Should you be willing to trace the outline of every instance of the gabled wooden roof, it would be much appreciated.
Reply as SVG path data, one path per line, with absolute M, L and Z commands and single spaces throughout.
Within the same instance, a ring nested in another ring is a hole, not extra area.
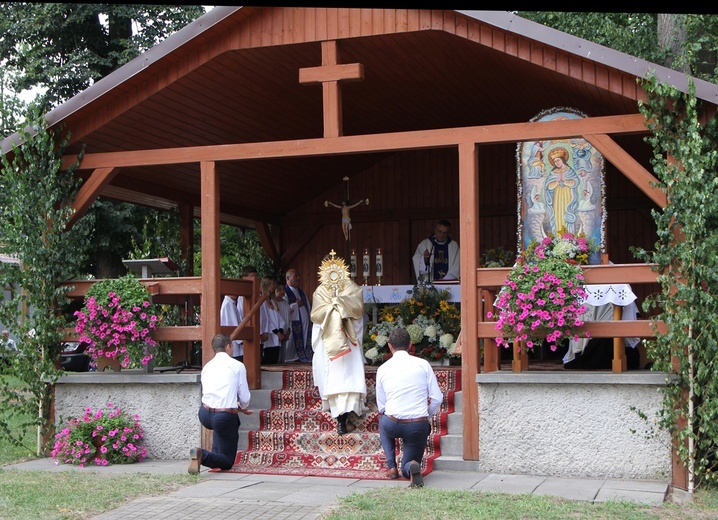
M 549 107 L 570 106 L 593 117 L 637 113 L 637 102 L 643 95 L 635 80 L 650 70 L 682 89 L 688 84 L 683 75 L 503 12 L 434 10 L 249 7 L 218 7 L 49 113 L 46 118 L 52 127 L 62 125 L 71 132 L 70 153 L 96 153 L 319 138 L 323 136 L 322 87 L 299 83 L 299 70 L 322 65 L 321 40 L 337 40 L 339 64 L 362 64 L 364 79 L 341 84 L 343 131 L 345 136 L 525 122 Z M 223 220 L 247 225 L 254 221 L 278 223 L 296 206 L 372 165 L 384 155 L 374 154 L 248 160 L 220 163 Z M 102 194 L 160 207 L 182 202 L 200 206 L 199 164 L 122 168 Z M 698 97 L 715 104 L 718 100 L 718 86 L 695 79 Z M 626 148 L 645 148 L 639 137 L 626 137 L 622 145 Z

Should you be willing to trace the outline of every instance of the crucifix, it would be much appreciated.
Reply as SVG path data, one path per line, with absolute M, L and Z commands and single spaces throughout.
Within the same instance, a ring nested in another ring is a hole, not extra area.
M 331 206 L 340 209 L 341 211 L 342 230 L 345 237 L 345 259 L 349 259 L 351 254 L 350 239 L 351 222 L 350 215 L 350 210 L 362 204 L 369 205 L 369 199 L 363 199 L 354 203 L 350 203 L 349 194 L 349 177 L 345 176 L 343 180 L 345 184 L 345 199 L 338 204 L 327 200 L 324 203 L 325 207 Z
M 299 83 L 307 85 L 321 83 L 323 95 L 323 107 L 324 137 L 339 137 L 343 135 L 342 122 L 342 111 L 340 81 L 354 81 L 363 80 L 364 76 L 363 65 L 359 63 L 347 64 L 339 64 L 337 56 L 337 44 L 336 40 L 321 41 L 322 57 L 322 66 L 303 68 L 299 69 Z

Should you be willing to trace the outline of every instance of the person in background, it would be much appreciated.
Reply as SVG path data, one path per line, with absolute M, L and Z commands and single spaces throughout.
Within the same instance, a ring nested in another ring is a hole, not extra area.
M 0 339 L 0 368 L 9 367 L 11 363 L 11 358 L 16 354 L 18 350 L 15 341 L 9 337 L 9 330 L 2 330 L 2 335 Z
M 15 341 L 9 337 L 9 330 L 2 330 L 1 336 L 0 343 L 5 351 L 10 351 L 17 352 L 17 347 Z
M 220 326 L 230 326 L 234 327 L 238 326 L 241 321 L 239 315 L 236 295 L 225 295 L 220 308 Z M 242 342 L 238 340 L 234 340 L 232 343 L 232 357 L 239 361 L 243 361 L 243 349 Z
M 260 286 L 260 295 L 267 296 L 260 309 L 260 340 L 262 344 L 261 359 L 261 364 L 276 364 L 279 359 L 281 342 L 284 338 L 284 323 L 280 315 L 278 304 L 275 299 L 275 281 L 271 276 L 266 276 L 262 278 Z
M 281 342 L 279 363 L 286 363 L 298 361 L 298 357 L 294 348 L 290 349 L 288 340 L 290 333 L 289 305 L 285 297 L 286 293 L 285 287 L 281 281 L 277 281 L 275 286 L 274 299 L 277 304 L 280 317 L 284 325 L 282 330 L 283 334 L 283 338 Z
M 238 314 L 238 323 L 241 323 L 245 315 L 245 298 L 242 296 L 237 296 L 236 303 Z M 258 278 L 259 276 L 257 269 L 253 266 L 249 265 L 242 268 L 242 279 L 251 278 Z M 238 349 L 233 349 L 233 357 L 237 358 L 241 358 L 240 361 L 243 360 L 243 340 L 238 340 Z
M 187 472 L 194 475 L 199 474 L 201 466 L 226 470 L 231 469 L 236 458 L 239 436 L 238 430 L 241 423 L 238 413 L 249 415 L 254 412 L 248 408 L 251 396 L 248 386 L 246 369 L 243 363 L 231 357 L 231 340 L 227 334 L 217 334 L 212 341 L 214 356 L 202 369 L 201 376 L 202 399 L 198 414 L 201 425 L 212 431 L 212 452 L 199 447 L 190 449 L 190 464 Z
M 382 413 L 379 422 L 379 429 L 381 444 L 387 460 L 388 469 L 386 476 L 391 479 L 399 478 L 399 473 L 410 480 L 410 487 L 423 487 L 423 478 L 421 472 L 421 465 L 431 427 L 429 420 L 440 408 L 443 397 L 433 370 L 427 360 L 409 355 L 410 337 L 405 328 L 396 328 L 389 335 L 388 344 L 392 357 L 377 369 L 376 380 L 376 396 L 378 411 Z M 403 439 L 403 449 L 401 470 L 397 469 L 396 454 L 396 439 Z
M 310 324 L 311 306 L 307 297 L 303 290 L 299 287 L 300 277 L 296 269 L 288 269 L 285 276 L 286 282 L 285 290 L 290 309 L 290 323 L 291 333 L 288 339 L 289 344 L 288 348 L 296 351 L 299 361 L 304 362 L 311 362 L 313 354 L 311 343 L 311 335 Z
M 434 234 L 421 242 L 418 246 L 413 257 L 414 268 L 417 281 L 431 282 L 441 280 L 458 280 L 461 274 L 460 265 L 460 250 L 457 242 L 449 236 L 451 225 L 448 220 L 439 220 L 436 225 Z

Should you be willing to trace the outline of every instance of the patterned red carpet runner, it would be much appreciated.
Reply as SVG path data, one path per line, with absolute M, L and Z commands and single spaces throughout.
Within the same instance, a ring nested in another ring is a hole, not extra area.
M 260 412 L 260 431 L 250 431 L 248 449 L 237 453 L 235 464 L 230 472 L 354 478 L 365 479 L 385 479 L 386 460 L 381 447 L 378 430 L 379 414 L 376 409 L 375 388 L 375 371 L 367 367 L 366 376 L 369 410 L 362 419 L 352 414 L 348 422 L 349 433 L 341 436 L 336 433 L 336 422 L 329 412 L 321 412 L 321 400 L 313 383 L 311 370 L 285 370 L 283 374 L 283 389 L 272 391 L 272 408 Z M 457 369 L 434 367 L 444 398 L 440 411 L 431 418 L 432 429 L 422 465 L 422 472 L 427 475 L 433 468 L 433 460 L 440 455 L 440 436 L 447 433 L 447 415 L 454 411 L 453 394 L 460 389 L 461 371 Z

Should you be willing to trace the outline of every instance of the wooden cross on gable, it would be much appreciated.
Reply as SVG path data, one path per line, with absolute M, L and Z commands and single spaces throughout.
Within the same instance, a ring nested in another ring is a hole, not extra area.
M 349 64 L 338 64 L 336 40 L 321 41 L 322 55 L 322 66 L 299 69 L 299 83 L 304 84 L 322 84 L 323 96 L 324 137 L 338 137 L 343 135 L 341 101 L 341 93 L 339 81 L 363 80 L 364 76 L 363 65 L 359 63 Z

